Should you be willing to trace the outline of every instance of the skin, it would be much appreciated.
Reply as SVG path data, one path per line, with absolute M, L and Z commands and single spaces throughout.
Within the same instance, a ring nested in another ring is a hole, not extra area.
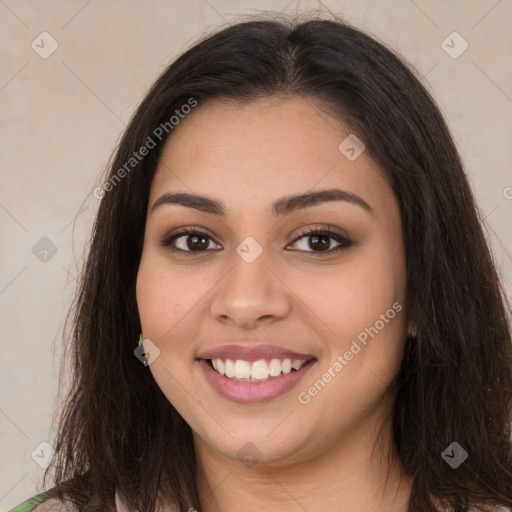
M 386 390 L 401 365 L 407 329 L 405 322 L 405 259 L 398 203 L 381 168 L 364 152 L 352 162 L 337 147 L 351 132 L 347 126 L 327 114 L 315 99 L 290 96 L 260 98 L 244 106 L 219 99 L 199 104 L 175 129 L 165 146 L 151 187 L 143 251 L 137 279 L 137 299 L 144 338 L 152 341 L 161 351 L 149 368 L 162 391 L 192 428 L 198 463 L 198 486 L 204 511 L 262 511 L 271 503 L 283 511 L 405 511 L 412 481 L 403 471 L 392 440 L 390 412 L 394 398 Z M 299 352 L 313 354 L 317 361 L 296 387 L 275 399 L 259 404 L 238 404 L 220 396 L 205 379 L 196 359 L 201 351 L 241 340 L 248 344 L 273 344 Z M 269 205 L 283 196 L 334 188 L 350 191 L 370 205 L 372 212 L 347 201 L 324 202 L 274 219 Z M 347 351 L 360 333 L 377 322 L 396 302 L 404 307 L 306 404 L 298 402 L 298 394 L 309 389 Z M 187 192 L 210 196 L 225 204 L 225 218 L 180 205 L 166 204 L 150 211 L 156 200 L 166 192 Z M 174 242 L 183 252 L 159 244 L 173 229 L 192 226 L 209 234 L 208 245 L 194 242 L 203 252 L 191 252 L 185 236 Z M 300 229 L 328 227 L 354 242 L 340 251 L 333 250 L 340 244 L 329 237 L 331 252 L 322 251 L 309 235 L 301 237 Z M 249 264 L 235 250 L 248 235 L 254 238 L 264 252 Z M 237 453 L 250 442 L 254 445 L 255 464 L 245 464 Z

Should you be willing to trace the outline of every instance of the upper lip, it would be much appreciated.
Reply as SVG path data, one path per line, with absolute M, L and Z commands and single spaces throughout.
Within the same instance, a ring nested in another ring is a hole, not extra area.
M 262 359 L 290 359 L 307 360 L 315 358 L 309 354 L 299 353 L 274 345 L 267 344 L 263 345 L 252 345 L 230 344 L 215 347 L 205 351 L 196 357 L 199 359 L 222 359 L 256 361 Z

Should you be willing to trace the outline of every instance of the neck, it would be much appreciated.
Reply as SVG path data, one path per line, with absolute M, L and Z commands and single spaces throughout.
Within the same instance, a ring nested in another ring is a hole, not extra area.
M 200 440 L 196 439 L 196 452 L 198 456 L 198 485 L 200 501 L 204 512 L 233 512 L 237 511 L 252 512 L 266 510 L 270 502 L 282 512 L 305 510 L 312 512 L 335 510 L 339 512 L 406 512 L 413 480 L 405 473 L 394 448 L 390 422 L 379 432 L 372 422 L 365 422 L 366 426 L 358 425 L 351 434 L 330 443 L 324 451 L 313 450 L 314 454 L 289 464 L 282 462 L 258 463 L 251 467 L 213 452 Z

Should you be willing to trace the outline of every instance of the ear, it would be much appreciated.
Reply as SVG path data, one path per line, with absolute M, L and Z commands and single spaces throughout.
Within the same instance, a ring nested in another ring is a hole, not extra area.
M 417 331 L 416 327 L 413 322 L 411 322 L 408 327 L 408 332 L 407 330 L 408 336 L 415 338 L 417 335 Z

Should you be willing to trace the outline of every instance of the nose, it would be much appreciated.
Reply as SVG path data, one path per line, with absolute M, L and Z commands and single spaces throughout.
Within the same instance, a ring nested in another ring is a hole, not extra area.
M 210 310 L 213 318 L 225 324 L 245 329 L 253 329 L 264 323 L 269 323 L 284 318 L 291 312 L 291 293 L 275 271 L 269 267 L 267 258 L 262 255 L 250 264 L 235 254 L 233 267 L 221 281 L 216 289 Z

